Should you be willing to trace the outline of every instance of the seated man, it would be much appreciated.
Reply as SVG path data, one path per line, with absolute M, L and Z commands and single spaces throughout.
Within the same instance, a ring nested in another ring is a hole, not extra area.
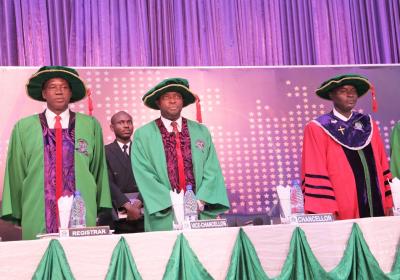
M 142 204 L 132 169 L 131 162 L 131 138 L 134 129 L 133 125 L 132 118 L 127 112 L 121 111 L 112 116 L 110 127 L 115 135 L 115 141 L 105 146 L 109 179 L 112 201 L 114 208 L 113 212 L 104 213 L 99 216 L 99 224 L 107 224 L 118 233 L 128 233 L 143 232 L 144 228 L 143 215 L 141 214 Z
M 319 97 L 333 102 L 333 108 L 331 112 L 323 115 L 308 123 L 305 127 L 302 158 L 302 185 L 305 202 L 304 206 L 307 213 L 334 213 L 338 219 L 348 219 L 392 215 L 393 202 L 390 187 L 388 181 L 391 177 L 389 166 L 381 137 L 377 126 L 370 116 L 353 111 L 358 99 L 372 88 L 370 82 L 364 77 L 357 75 L 344 75 L 336 77 L 324 82 L 316 92 Z M 375 101 L 375 96 L 373 92 L 373 101 Z
M 183 107 L 195 102 L 196 96 L 190 91 L 188 81 L 180 78 L 171 78 L 163 81 L 146 93 L 143 97 L 144 104 L 150 108 L 161 112 L 161 117 L 137 129 L 134 135 L 132 154 L 132 164 L 136 180 L 145 205 L 145 231 L 168 230 L 173 229 L 173 214 L 170 190 L 178 192 L 186 191 L 186 185 L 192 185 L 197 198 L 204 207 L 204 210 L 200 212 L 200 219 L 206 219 L 213 218 L 229 209 L 229 203 L 224 180 L 214 146 L 208 129 L 203 125 L 182 117 L 181 112 Z

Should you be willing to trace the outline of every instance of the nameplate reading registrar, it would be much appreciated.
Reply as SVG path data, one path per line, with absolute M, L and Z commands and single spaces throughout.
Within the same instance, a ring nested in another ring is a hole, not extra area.
M 89 236 L 108 235 L 110 234 L 110 230 L 109 226 L 99 226 L 95 227 L 90 227 L 76 228 L 60 229 L 59 231 L 60 237 L 76 237 Z

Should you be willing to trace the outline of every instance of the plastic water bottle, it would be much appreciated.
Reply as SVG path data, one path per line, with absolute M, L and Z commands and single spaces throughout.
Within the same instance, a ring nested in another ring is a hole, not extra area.
M 292 214 L 300 214 L 304 213 L 304 200 L 299 180 L 298 181 L 297 179 L 292 181 L 291 192 L 290 191 L 291 210 Z
M 190 223 L 190 221 L 194 221 L 198 220 L 198 209 L 197 200 L 191 185 L 186 186 L 186 191 L 184 195 L 184 219 L 186 223 Z
M 71 208 L 70 222 L 69 227 L 72 228 L 76 228 L 85 227 L 86 225 L 86 221 L 85 217 L 86 213 L 85 203 L 79 191 L 75 191 L 73 202 Z

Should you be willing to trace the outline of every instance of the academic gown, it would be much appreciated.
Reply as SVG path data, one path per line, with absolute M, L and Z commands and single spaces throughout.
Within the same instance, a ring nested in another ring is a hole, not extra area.
M 398 122 L 394 127 L 391 136 L 391 155 L 390 162 L 391 170 L 393 177 L 396 177 L 400 179 L 400 122 Z
M 35 239 L 37 234 L 46 233 L 45 219 L 44 178 L 44 149 L 42 129 L 38 115 L 32 115 L 17 122 L 13 129 L 9 144 L 5 175 L 4 179 L 2 209 L 1 215 L 3 219 L 11 221 L 22 226 L 22 239 Z M 76 113 L 75 130 L 75 152 L 74 157 L 76 190 L 79 190 L 85 202 L 86 210 L 86 226 L 96 226 L 97 212 L 102 208 L 111 208 L 111 201 L 101 127 L 97 120 L 92 117 L 78 113 Z
M 145 231 L 172 230 L 173 214 L 170 193 L 171 187 L 168 175 L 164 148 L 160 131 L 155 121 L 153 121 L 135 131 L 132 150 L 132 165 L 138 187 L 144 202 Z M 190 136 L 193 168 L 196 186 L 196 197 L 206 203 L 205 210 L 200 213 L 200 219 L 208 219 L 213 218 L 229 209 L 229 201 L 227 195 L 226 188 L 217 156 L 209 131 L 205 126 L 193 121 L 187 120 L 187 123 Z
M 354 116 L 350 121 L 346 123 L 330 114 L 323 115 L 327 122 L 323 125 L 317 120 L 312 121 L 306 125 L 304 134 L 302 158 L 302 186 L 305 203 L 305 211 L 309 213 L 335 213 L 338 219 L 351 219 L 360 217 L 359 203 L 367 197 L 365 187 L 364 172 L 371 172 L 369 179 L 371 181 L 374 211 L 383 215 L 383 211 L 393 207 L 393 202 L 390 187 L 387 180 L 391 178 L 388 162 L 380 134 L 377 126 L 368 115 L 363 115 L 353 112 Z M 363 160 L 370 171 L 363 170 L 361 162 Z M 366 216 L 370 216 L 368 206 L 366 212 L 360 212 Z M 345 127 L 343 134 L 338 130 Z M 361 136 L 365 136 L 361 142 Z M 345 144 L 347 138 L 349 143 Z M 359 197 L 361 193 L 364 197 Z

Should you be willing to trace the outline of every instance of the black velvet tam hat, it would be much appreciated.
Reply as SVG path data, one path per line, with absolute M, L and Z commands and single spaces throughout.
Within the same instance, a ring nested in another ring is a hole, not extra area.
M 54 78 L 63 78 L 69 83 L 72 93 L 70 101 L 72 103 L 83 99 L 86 95 L 86 87 L 83 81 L 79 76 L 78 72 L 74 69 L 62 66 L 44 66 L 39 69 L 36 73 L 32 75 L 28 82 L 26 86 L 28 94 L 30 97 L 36 100 L 45 102 L 46 101 L 42 96 L 43 84 L 48 80 Z
M 335 89 L 342 86 L 347 85 L 351 85 L 355 87 L 357 91 L 359 97 L 363 96 L 372 86 L 368 79 L 362 76 L 354 74 L 347 74 L 345 75 L 337 76 L 326 81 L 322 83 L 320 87 L 316 90 L 316 94 L 320 97 L 324 99 L 330 100 L 329 93 Z
M 159 110 L 158 105 L 157 107 L 156 101 L 164 94 L 171 92 L 177 92 L 181 94 L 183 99 L 183 107 L 193 103 L 196 101 L 196 95 L 192 92 L 191 92 L 189 88 L 189 84 L 187 80 L 182 78 L 170 78 L 164 80 L 151 89 L 144 95 L 142 99 L 145 105 L 150 108 L 157 110 Z

